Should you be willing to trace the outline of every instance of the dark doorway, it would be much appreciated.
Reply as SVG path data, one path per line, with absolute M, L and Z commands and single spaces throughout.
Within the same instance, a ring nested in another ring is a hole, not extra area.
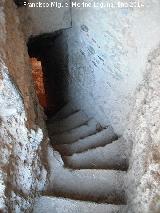
M 36 58 L 38 62 L 40 60 L 43 74 L 44 93 L 40 92 L 39 100 L 42 106 L 42 101 L 43 103 L 44 110 L 47 116 L 50 117 L 54 115 L 67 101 L 67 82 L 65 77 L 68 69 L 67 59 L 63 56 L 67 55 L 67 53 L 64 54 L 64 47 L 62 48 L 58 45 L 62 42 L 58 42 L 56 41 L 61 39 L 62 32 L 60 31 L 53 34 L 46 34 L 34 37 L 31 37 L 28 42 L 28 52 L 31 58 Z M 37 81 L 39 77 L 33 76 L 35 83 L 37 85 L 36 81 Z M 42 95 L 46 96 L 43 99 Z M 40 90 L 37 87 L 36 90 Z M 32 67 L 33 69 L 33 64 Z M 34 75 L 35 71 L 33 74 Z

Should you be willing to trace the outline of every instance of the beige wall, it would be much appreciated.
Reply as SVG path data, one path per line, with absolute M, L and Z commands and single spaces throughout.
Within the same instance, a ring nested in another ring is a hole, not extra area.
M 68 45 L 69 63 L 69 74 L 68 79 L 70 95 L 71 99 L 88 113 L 97 118 L 103 124 L 111 123 L 117 133 L 122 134 L 127 124 L 127 116 L 131 109 L 135 90 L 143 78 L 147 61 L 147 57 L 150 51 L 154 49 L 160 41 L 160 12 L 159 14 L 160 4 L 159 0 L 144 0 L 144 7 L 138 8 L 81 8 L 72 8 L 72 13 L 73 27 L 63 33 Z M 117 1 L 108 1 L 116 3 Z
M 26 44 L 24 40 L 16 7 L 12 0 L 4 0 L 0 2 L 0 127 L 0 154 L 0 211 L 9 212 L 23 212 L 31 208 L 38 193 L 44 189 L 47 178 L 47 172 L 46 170 L 47 162 L 44 156 L 47 156 L 47 151 L 48 141 L 45 129 L 45 125 L 43 119 L 43 114 L 39 106 L 35 92 L 31 74 L 31 69 L 27 52 Z M 42 155 L 42 151 L 43 149 L 43 157 Z
M 130 160 L 130 165 L 128 173 L 128 186 L 127 190 L 128 194 L 128 203 L 129 207 L 128 212 L 139 213 L 156 213 L 160 212 L 160 173 L 159 175 L 160 167 L 160 124 L 159 120 L 160 110 L 160 48 L 158 44 L 157 49 L 153 51 L 149 54 L 147 66 L 146 65 L 145 77 L 141 85 L 137 88 L 136 92 L 136 96 L 134 100 L 134 107 L 133 107 L 129 117 L 129 124 L 127 129 L 125 132 L 125 136 L 129 145 L 131 144 L 133 148 L 132 153 Z
M 71 27 L 71 17 L 70 0 L 62 0 L 56 1 L 40 0 L 42 1 L 36 0 L 29 0 L 27 5 L 28 6 L 19 8 L 19 12 L 21 15 L 22 22 L 25 26 L 23 27 L 26 34 L 28 38 L 31 35 L 37 35 L 45 33 L 52 33 L 59 30 L 69 28 Z M 32 3 L 35 4 L 39 2 L 46 5 L 48 4 L 46 3 L 56 2 L 63 5 L 63 7 L 58 8 L 58 5 L 46 7 L 32 7 Z

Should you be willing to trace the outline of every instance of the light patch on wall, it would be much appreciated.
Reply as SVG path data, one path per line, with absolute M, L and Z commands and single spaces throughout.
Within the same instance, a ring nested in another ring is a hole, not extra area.
M 47 107 L 46 92 L 45 94 L 44 81 L 42 68 L 40 60 L 39 62 L 36 58 L 31 58 L 32 70 L 33 79 L 35 84 L 36 92 L 40 103 L 43 108 L 46 108 Z
M 1 172 L 0 173 L 0 212 L 2 208 L 3 209 L 5 205 L 5 200 L 4 202 L 5 194 L 5 185 L 3 180 L 3 176 Z

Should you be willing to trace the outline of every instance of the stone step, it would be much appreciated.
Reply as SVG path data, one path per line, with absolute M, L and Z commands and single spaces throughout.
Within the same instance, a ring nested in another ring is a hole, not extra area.
M 127 152 L 125 140 L 121 138 L 120 140 L 114 141 L 114 142 L 103 147 L 99 147 L 94 149 L 89 150 L 85 152 L 80 153 L 76 153 L 71 156 L 67 156 L 63 157 L 64 162 L 66 166 L 75 169 L 106 169 L 125 170 L 125 172 L 128 168 L 128 158 L 129 153 Z
M 64 133 L 62 132 L 68 131 L 75 128 L 80 126 L 88 122 L 88 120 L 89 120 L 87 116 L 84 112 L 80 111 L 79 111 L 75 113 L 70 115 L 70 116 L 61 120 L 57 120 L 53 122 L 48 124 L 48 128 L 49 132 L 50 135 L 60 133 Z
M 123 213 L 125 212 L 126 206 L 124 205 L 118 205 L 100 204 L 92 202 L 82 201 L 68 199 L 55 197 L 41 196 L 36 202 L 33 211 L 33 213 Z
M 119 205 L 120 204 L 126 204 L 126 198 L 124 190 L 124 183 L 126 176 L 126 172 L 121 171 L 107 170 L 96 170 L 92 169 L 80 170 L 70 170 L 65 168 L 61 168 L 54 171 L 50 177 L 50 183 L 48 189 L 47 194 L 52 195 L 81 200 L 88 201 L 100 202 Z
M 52 136 L 51 137 L 52 144 L 67 144 L 72 143 L 82 138 L 84 138 L 88 136 L 97 132 L 101 127 L 97 122 L 95 119 L 92 119 L 88 121 L 89 122 L 81 126 L 76 128 L 69 131 L 64 132 L 60 134 L 56 134 Z
M 55 196 L 62 197 L 79 200 L 88 201 L 98 202 L 111 204 L 122 205 L 126 204 L 125 186 L 126 180 L 126 171 L 106 170 L 87 169 L 75 170 L 69 169 L 64 167 L 64 164 L 60 155 L 58 152 L 53 150 L 49 147 L 48 151 L 48 155 L 49 169 L 50 173 L 48 183 L 45 194 Z
M 55 146 L 56 149 L 63 155 L 71 155 L 74 153 L 80 153 L 89 149 L 95 148 L 96 147 L 105 146 L 105 145 L 110 143 L 118 138 L 116 134 L 114 132 L 112 127 L 109 126 L 105 129 L 101 129 L 103 130 L 95 133 L 97 134 L 94 134 L 79 140 L 73 143 L 69 144 L 64 144 Z M 70 138 L 70 136 L 66 137 L 64 136 L 62 140 L 64 143 L 66 138 Z M 84 132 L 87 131 L 87 128 L 84 127 Z M 77 136 L 76 139 L 78 138 Z M 74 139 L 75 141 L 75 138 Z
M 65 118 L 71 115 L 71 114 L 75 114 L 74 113 L 79 111 L 74 105 L 69 102 L 68 104 L 67 104 L 58 111 L 55 115 L 56 116 L 52 116 L 54 117 L 50 118 L 48 122 L 50 123 L 56 120 L 60 120 Z

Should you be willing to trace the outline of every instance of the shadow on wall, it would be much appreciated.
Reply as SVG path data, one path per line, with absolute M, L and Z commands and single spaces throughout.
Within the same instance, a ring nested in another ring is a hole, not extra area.
M 37 60 L 41 62 L 41 64 L 43 72 L 43 80 L 44 88 L 45 92 L 42 94 L 46 96 L 45 99 L 46 103 L 45 104 L 41 104 L 44 108 L 45 113 L 49 117 L 54 115 L 64 104 L 68 102 L 68 92 L 67 81 L 68 70 L 67 49 L 67 45 L 66 48 L 62 47 L 61 47 L 62 31 L 57 31 L 56 33 L 50 34 L 45 34 L 38 36 L 34 37 L 30 37 L 30 38 L 27 44 L 29 56 L 32 58 L 36 58 Z M 36 88 L 37 91 L 38 89 L 36 81 L 38 81 L 38 77 L 36 72 L 36 76 L 32 75 L 35 82 Z M 39 97 L 40 103 L 42 103 L 42 97 Z M 64 54 L 64 50 L 65 48 L 66 52 Z M 34 70 L 33 73 L 35 73 Z M 38 74 L 41 75 L 41 73 Z M 33 70 L 33 65 L 32 68 Z
M 24 6 L 24 2 L 29 2 L 27 0 L 23 1 L 25 0 L 14 0 L 15 4 L 19 7 L 20 7 Z

